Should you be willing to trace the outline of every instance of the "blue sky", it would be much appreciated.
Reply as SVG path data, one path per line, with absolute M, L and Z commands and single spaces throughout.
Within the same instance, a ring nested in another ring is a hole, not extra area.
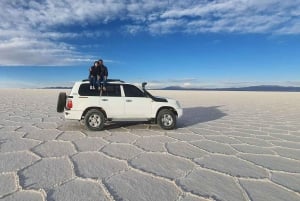
M 172 85 L 177 85 L 187 87 L 232 87 L 267 84 L 290 86 L 300 86 L 300 0 L 194 0 L 177 1 L 169 0 L 126 0 L 122 1 L 108 0 L 34 0 L 29 1 L 19 0 L 1 0 L 0 5 L 0 88 L 17 87 L 25 88 L 53 86 L 71 86 L 74 81 L 84 79 L 88 76 L 88 69 L 96 59 L 102 58 L 109 70 L 109 78 L 117 78 L 136 83 L 146 81 L 154 88 Z

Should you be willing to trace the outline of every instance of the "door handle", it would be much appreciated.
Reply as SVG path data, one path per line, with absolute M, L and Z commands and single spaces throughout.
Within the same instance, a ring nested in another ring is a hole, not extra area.
M 126 100 L 126 102 L 132 102 L 132 100 Z
M 108 101 L 108 99 L 100 99 L 103 101 Z

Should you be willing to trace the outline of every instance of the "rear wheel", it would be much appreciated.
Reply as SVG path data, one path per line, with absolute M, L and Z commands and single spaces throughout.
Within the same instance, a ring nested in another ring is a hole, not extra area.
M 102 130 L 104 126 L 105 118 L 102 112 L 96 109 L 92 109 L 88 111 L 85 116 L 85 125 L 89 130 L 96 131 Z
M 66 105 L 66 99 L 67 97 L 65 92 L 60 92 L 58 97 L 57 108 L 57 112 L 61 113 L 63 112 Z
M 176 124 L 176 116 L 173 111 L 172 111 L 168 109 L 163 109 L 158 113 L 157 118 L 157 122 L 161 128 L 162 128 L 166 130 L 170 130 L 175 128 Z

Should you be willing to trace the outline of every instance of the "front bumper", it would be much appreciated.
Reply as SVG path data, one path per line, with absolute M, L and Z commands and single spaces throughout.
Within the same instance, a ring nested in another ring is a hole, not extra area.
M 177 111 L 178 118 L 182 117 L 183 113 L 183 109 L 181 108 L 176 108 L 176 113 Z

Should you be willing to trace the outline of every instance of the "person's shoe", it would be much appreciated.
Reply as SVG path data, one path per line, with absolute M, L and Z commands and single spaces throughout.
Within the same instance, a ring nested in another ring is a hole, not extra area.
M 106 87 L 103 87 L 103 91 L 106 91 Z
M 92 89 L 95 90 L 95 87 L 93 85 Z
M 93 86 L 90 86 L 90 90 L 94 89 L 93 88 Z

